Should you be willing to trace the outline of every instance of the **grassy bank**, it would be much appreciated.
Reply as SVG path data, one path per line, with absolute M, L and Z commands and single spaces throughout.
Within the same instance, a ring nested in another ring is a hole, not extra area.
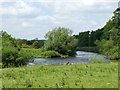
M 99 53 L 99 49 L 96 47 L 80 47 L 76 49 L 79 51 L 92 52 Z
M 7 68 L 3 69 L 3 76 L 1 76 L 2 78 L 3 83 L 3 87 L 8 88 L 24 88 L 28 87 L 47 88 L 114 88 L 118 87 L 118 63 L 116 62 L 112 63 L 106 64 L 105 63 L 99 64 L 91 64 L 85 65 L 81 64 L 73 65 L 68 65 L 50 66 L 39 66 L 29 67 L 11 68 Z
M 52 50 L 46 51 L 44 51 L 41 47 L 40 49 L 26 48 L 22 48 L 23 51 L 30 54 L 33 58 L 51 58 L 55 57 L 66 58 L 69 56 L 67 55 L 63 55 L 55 51 L 50 51 Z

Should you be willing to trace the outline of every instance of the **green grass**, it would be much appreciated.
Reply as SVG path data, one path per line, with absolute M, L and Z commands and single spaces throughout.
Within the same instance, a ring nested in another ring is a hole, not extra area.
M 42 57 L 41 54 L 43 51 L 42 49 L 38 49 L 28 48 L 22 48 L 22 50 L 26 52 L 31 54 L 34 58 L 41 58 Z
M 69 56 L 67 55 L 63 55 L 55 51 L 51 51 L 51 50 L 46 51 L 41 48 L 37 49 L 31 48 L 22 48 L 23 51 L 30 54 L 33 58 L 51 58 L 55 57 L 66 58 Z
M 2 83 L 4 88 L 26 88 L 30 87 L 35 88 L 117 88 L 118 86 L 118 63 L 116 62 L 112 63 L 106 64 L 105 63 L 91 64 L 87 64 L 67 65 L 49 66 L 41 66 L 27 67 L 11 68 L 7 68 L 3 69 L 2 81 L 3 81 Z

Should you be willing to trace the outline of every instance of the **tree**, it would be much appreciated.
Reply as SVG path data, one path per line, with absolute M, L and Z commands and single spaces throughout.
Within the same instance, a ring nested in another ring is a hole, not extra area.
M 89 33 L 91 32 L 88 31 L 83 32 L 79 33 L 78 38 L 79 41 L 78 44 L 79 47 L 87 47 L 89 44 Z
M 111 59 L 114 59 L 119 60 L 120 58 L 120 8 L 119 8 L 115 10 L 114 15 L 112 18 L 112 20 L 111 18 L 103 28 L 102 34 L 103 32 L 102 39 L 102 40 L 96 42 L 98 47 L 99 47 L 99 48 L 101 52 L 102 53 L 107 56 Z
M 34 49 L 35 48 L 37 48 L 35 49 L 40 48 L 40 42 L 38 41 L 34 41 L 32 45 Z
M 27 60 L 32 56 L 27 52 L 24 52 L 20 49 L 19 48 L 17 45 L 17 40 L 10 35 L 3 31 L 1 32 L 2 34 L 2 66 L 4 67 L 15 66 L 19 66 L 26 65 Z
M 69 55 L 70 56 L 75 54 L 77 43 L 77 38 L 76 40 L 74 36 L 72 36 L 72 31 L 70 29 L 62 27 L 57 27 L 59 28 L 54 28 L 53 30 L 48 32 L 45 37 L 47 40 L 45 42 L 44 48 L 47 50 L 51 50 L 56 51 L 61 54 L 65 55 Z

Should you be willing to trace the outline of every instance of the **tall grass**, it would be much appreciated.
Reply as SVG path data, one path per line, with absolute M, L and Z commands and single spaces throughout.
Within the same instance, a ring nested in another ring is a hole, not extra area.
M 115 63 L 110 63 L 108 64 L 104 63 L 98 64 L 100 63 L 94 64 L 87 64 L 67 65 L 63 65 L 53 66 L 55 65 L 49 66 L 41 66 L 27 67 L 13 68 L 9 68 L 3 69 L 3 74 L 2 78 L 3 82 L 3 87 L 8 88 L 32 88 L 30 87 L 35 88 L 117 88 L 118 86 L 118 63 L 114 62 Z

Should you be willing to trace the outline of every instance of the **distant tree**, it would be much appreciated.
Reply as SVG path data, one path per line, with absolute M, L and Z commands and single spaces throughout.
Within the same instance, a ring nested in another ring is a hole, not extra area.
M 91 31 L 89 35 L 89 41 L 88 39 L 89 45 L 88 46 L 92 47 L 96 46 L 95 41 L 97 40 L 101 40 L 102 35 L 103 33 L 102 34 L 102 29 L 99 29 L 95 31 Z
M 85 47 L 89 46 L 89 33 L 91 32 L 88 31 L 84 31 L 86 32 L 80 32 L 79 35 L 75 35 L 76 39 L 78 39 L 78 45 L 76 46 L 81 47 Z
M 74 36 L 72 36 L 72 31 L 70 29 L 62 27 L 57 27 L 59 28 L 54 28 L 53 30 L 48 32 L 45 37 L 47 40 L 45 42 L 44 48 L 47 50 L 51 50 L 56 51 L 61 54 L 65 55 L 69 55 L 70 56 L 74 54 L 75 54 L 77 43 L 78 42 L 77 39 L 76 40 Z
M 97 45 L 99 48 L 101 52 L 102 53 L 107 56 L 111 59 L 114 59 L 119 60 L 120 58 L 120 8 L 119 8 L 115 10 L 114 15 L 112 18 L 112 20 L 111 18 L 103 28 L 102 33 L 103 33 L 102 38 L 102 40 L 98 41 L 96 41 Z
M 34 49 L 35 48 L 37 48 L 35 49 L 40 48 L 40 42 L 38 41 L 34 41 L 32 45 Z

